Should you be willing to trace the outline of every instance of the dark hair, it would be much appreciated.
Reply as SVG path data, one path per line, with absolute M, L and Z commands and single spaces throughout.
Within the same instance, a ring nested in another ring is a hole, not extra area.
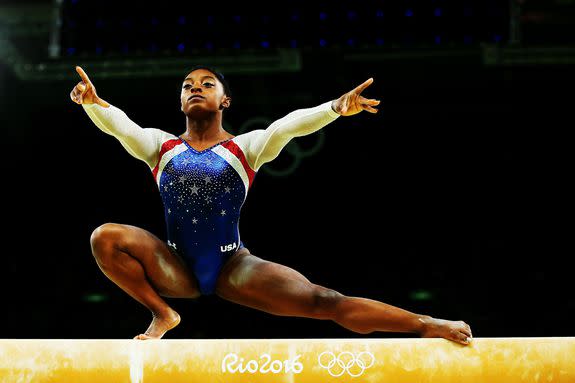
M 222 83 L 224 90 L 225 94 L 229 97 L 231 97 L 232 96 L 230 87 L 227 81 L 222 73 L 208 66 L 202 65 L 196 65 L 192 67 L 188 73 L 190 73 L 196 70 L 201 69 L 207 70 L 215 75 L 218 80 Z

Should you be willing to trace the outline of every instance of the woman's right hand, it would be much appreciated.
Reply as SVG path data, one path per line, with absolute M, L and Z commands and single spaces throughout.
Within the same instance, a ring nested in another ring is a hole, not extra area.
M 76 65 L 76 70 L 82 79 L 73 89 L 70 94 L 72 101 L 78 104 L 93 104 L 95 103 L 101 106 L 106 108 L 111 105 L 97 96 L 96 90 L 94 86 L 82 68 Z

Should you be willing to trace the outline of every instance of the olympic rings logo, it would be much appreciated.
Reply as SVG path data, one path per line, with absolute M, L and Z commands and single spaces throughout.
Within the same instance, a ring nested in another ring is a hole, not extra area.
M 321 367 L 328 370 L 329 374 L 334 377 L 338 377 L 347 372 L 352 377 L 357 377 L 362 375 L 365 371 L 367 369 L 373 366 L 375 359 L 374 355 L 370 352 L 366 351 L 360 352 L 357 356 L 351 352 L 345 351 L 336 356 L 332 351 L 325 351 L 318 356 L 318 362 Z
M 292 158 L 292 160 L 284 166 L 280 167 L 269 164 L 260 169 L 273 176 L 286 176 L 294 172 L 299 166 L 303 158 L 315 155 L 323 146 L 325 139 L 325 132 L 321 129 L 318 131 L 313 133 L 313 136 L 316 140 L 312 147 L 305 149 L 295 140 L 291 140 L 279 155 L 285 152 L 289 154 Z M 262 128 L 265 129 L 274 121 L 264 117 L 256 117 L 245 121 L 240 127 L 239 134 L 256 129 Z M 283 155 L 282 159 L 288 158 Z M 309 141 L 310 137 L 305 139 Z

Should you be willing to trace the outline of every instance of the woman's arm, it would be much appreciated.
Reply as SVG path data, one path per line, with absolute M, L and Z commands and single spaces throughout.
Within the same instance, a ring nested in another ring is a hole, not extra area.
M 104 132 L 117 138 L 125 149 L 133 156 L 147 163 L 150 168 L 155 167 L 159 154 L 159 147 L 162 137 L 167 134 L 157 129 L 143 129 L 129 118 L 123 111 L 111 105 L 99 97 L 93 84 L 90 80 L 85 72 L 79 67 L 75 68 L 82 79 L 70 93 L 71 100 L 81 105 L 95 125 Z
M 362 84 L 339 98 L 325 103 L 313 108 L 297 110 L 274 122 L 266 130 L 255 130 L 245 135 L 247 152 L 246 157 L 250 166 L 256 171 L 264 164 L 276 158 L 280 152 L 289 142 L 292 138 L 310 134 L 322 128 L 340 116 L 350 116 L 365 110 L 375 114 L 378 110 L 373 107 L 378 105 L 380 101 L 372 99 L 365 99 L 360 93 L 374 81 L 370 78 Z
M 320 129 L 336 119 L 339 115 L 331 109 L 331 101 L 313 108 L 303 109 L 297 110 L 274 122 L 265 130 L 261 129 L 250 132 L 245 136 L 248 140 L 246 158 L 250 166 L 257 171 L 263 164 L 271 161 L 277 157 L 282 149 L 287 145 L 292 138 L 310 134 Z
M 110 104 L 108 108 L 95 104 L 82 104 L 83 107 L 87 114 L 97 127 L 104 132 L 117 138 L 125 149 L 134 157 L 147 163 L 150 168 L 154 167 L 158 160 L 160 144 L 165 133 L 157 129 L 147 128 L 142 128 L 134 122 L 121 110 Z

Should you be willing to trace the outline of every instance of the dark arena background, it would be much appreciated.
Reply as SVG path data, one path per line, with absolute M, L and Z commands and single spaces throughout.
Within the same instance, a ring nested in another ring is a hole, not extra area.
M 342 117 L 315 134 L 293 140 L 277 159 L 260 170 L 244 206 L 240 227 L 242 240 L 254 255 L 295 268 L 314 282 L 350 295 L 372 298 L 422 314 L 469 322 L 475 337 L 519 337 L 572 336 L 574 312 L 572 218 L 568 208 L 567 186 L 572 176 L 566 135 L 572 128 L 575 50 L 575 2 L 571 0 L 426 0 L 343 2 L 274 2 L 251 8 L 247 3 L 94 1 L 80 0 L 32 1 L 0 0 L 0 124 L 2 136 L 3 177 L 0 338 L 131 338 L 147 328 L 151 314 L 103 275 L 90 252 L 91 231 L 108 221 L 142 227 L 165 239 L 164 209 L 148 166 L 130 156 L 116 139 L 100 131 L 68 94 L 80 80 L 74 68 L 77 64 L 87 72 L 102 98 L 126 112 L 138 125 L 180 134 L 186 129 L 179 102 L 180 85 L 191 66 L 204 63 L 223 71 L 233 90 L 232 107 L 224 113 L 224 127 L 234 135 L 265 127 L 293 110 L 314 106 L 336 98 L 373 76 L 374 82 L 364 95 L 382 100 L 379 113 Z M 409 334 L 375 333 L 361 336 L 328 321 L 273 316 L 206 295 L 196 300 L 166 299 L 183 317 L 180 325 L 165 335 L 167 339 L 220 338 L 316 338 L 413 337 Z

